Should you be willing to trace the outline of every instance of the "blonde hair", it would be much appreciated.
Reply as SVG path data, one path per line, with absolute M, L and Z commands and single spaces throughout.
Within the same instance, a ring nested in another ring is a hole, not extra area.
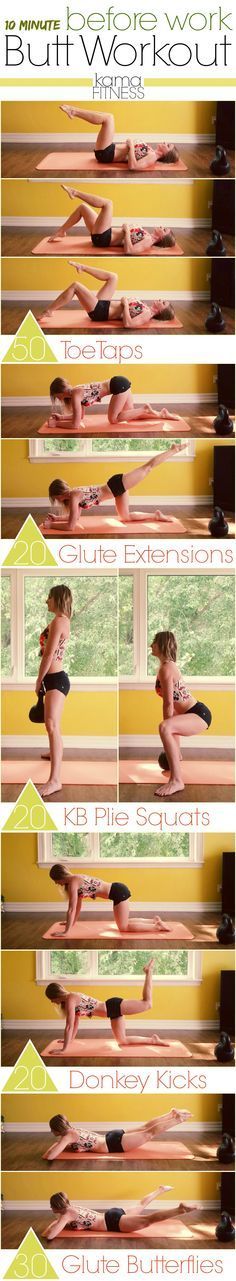
M 63 584 L 51 588 L 49 595 L 53 598 L 59 612 L 65 615 L 70 619 L 72 612 L 72 594 L 69 588 Z
M 177 653 L 177 642 L 174 633 L 168 630 L 161 632 L 157 632 L 154 637 L 154 643 L 157 643 L 160 653 L 164 658 L 169 660 L 176 661 Z

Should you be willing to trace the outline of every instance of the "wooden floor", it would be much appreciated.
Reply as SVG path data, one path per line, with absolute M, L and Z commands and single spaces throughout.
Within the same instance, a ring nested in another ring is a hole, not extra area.
M 193 300 L 190 304 L 179 300 L 174 303 L 177 317 L 182 321 L 182 328 L 161 330 L 157 325 L 150 330 L 151 335 L 155 333 L 178 337 L 188 334 L 194 335 L 207 333 L 204 325 L 210 309 L 210 302 Z M 31 310 L 39 324 L 41 315 L 43 315 L 48 305 L 48 299 L 43 299 L 36 303 L 33 298 L 23 303 L 11 301 L 2 302 L 2 334 L 14 334 L 24 319 L 27 311 Z M 224 306 L 223 311 L 225 323 L 225 329 L 222 334 L 223 338 L 230 334 L 235 334 L 235 314 L 233 308 Z M 104 334 L 108 339 L 108 335 L 127 332 L 119 323 L 109 324 L 105 330 L 102 325 L 94 323 L 92 332 L 99 335 Z M 81 332 L 86 333 L 86 325 L 83 331 L 75 330 L 72 323 L 66 332 L 78 335 L 78 339 Z M 65 332 L 62 308 L 61 313 L 61 326 L 56 330 L 56 334 Z M 50 335 L 54 332 L 53 328 L 44 330 L 43 322 L 41 326 L 43 332 L 47 333 L 48 340 L 50 343 Z M 149 331 L 147 327 L 137 331 L 139 336 L 143 334 L 148 335 Z M 40 280 L 40 266 L 39 268 L 39 282 Z M 79 309 L 73 308 L 76 313 Z M 60 289 L 60 282 L 57 287 Z
M 80 1173 L 80 1171 L 121 1171 L 130 1169 L 135 1170 L 192 1170 L 194 1166 L 199 1171 L 215 1171 L 219 1173 L 232 1168 L 218 1162 L 216 1153 L 220 1138 L 220 1134 L 214 1135 L 212 1130 L 198 1138 L 187 1133 L 181 1134 L 181 1126 L 180 1133 L 174 1132 L 172 1137 L 183 1141 L 191 1152 L 191 1159 L 180 1159 L 166 1158 L 162 1156 L 161 1160 L 145 1160 L 142 1156 L 142 1150 L 140 1146 L 140 1158 L 132 1162 L 129 1154 L 124 1155 L 122 1162 L 116 1160 L 115 1154 L 95 1160 L 91 1157 L 84 1157 L 82 1162 L 73 1160 L 59 1161 L 54 1160 L 52 1164 L 45 1162 L 44 1155 L 50 1143 L 50 1135 L 46 1134 L 2 1134 L 2 1170 L 15 1171 L 44 1171 L 50 1169 L 61 1171 L 65 1170 Z M 167 1138 L 170 1139 L 170 1131 Z
M 88 1234 L 84 1237 L 82 1231 L 78 1236 L 78 1246 L 74 1237 L 69 1237 L 65 1240 L 45 1241 L 44 1233 L 50 1221 L 50 1215 L 45 1211 L 33 1212 L 27 1211 L 4 1212 L 2 1216 L 2 1249 L 15 1249 L 20 1245 L 27 1231 L 32 1227 L 41 1243 L 47 1251 L 65 1247 L 67 1254 L 71 1247 L 75 1259 L 77 1251 L 82 1246 L 87 1250 L 105 1249 L 105 1238 L 99 1234 L 91 1236 L 91 1246 Z M 163 1223 L 163 1238 L 158 1238 L 158 1246 L 168 1251 L 181 1248 L 181 1253 L 194 1245 L 200 1248 L 205 1248 L 210 1246 L 215 1249 L 219 1249 L 221 1254 L 224 1249 L 232 1249 L 232 1242 L 228 1244 L 218 1243 L 215 1237 L 215 1229 L 220 1216 L 214 1211 L 205 1211 L 201 1207 L 197 1224 L 190 1220 L 190 1216 L 187 1217 L 187 1224 L 191 1232 L 191 1240 L 185 1240 L 172 1237 L 171 1240 L 165 1237 Z M 144 1236 L 138 1235 L 121 1237 L 109 1235 L 108 1245 L 117 1251 L 139 1249 L 141 1244 L 143 1248 L 148 1246 L 148 1250 L 157 1248 L 157 1238 Z
M 209 804 L 218 802 L 233 803 L 235 799 L 235 791 L 233 786 L 207 785 L 194 784 L 192 785 L 185 785 L 184 791 L 175 794 L 166 798 L 160 798 L 160 804 L 168 804 L 191 803 Z M 153 803 L 158 806 L 158 797 L 154 797 L 154 788 L 153 783 L 137 785 L 133 784 L 120 784 L 119 789 L 119 802 L 129 804 L 133 802 L 136 805 L 144 801 L 146 804 Z
M 164 523 L 158 530 L 157 537 L 179 540 L 184 537 L 197 538 L 211 537 L 208 528 L 208 524 L 213 512 L 213 508 L 201 507 L 191 508 L 175 505 L 163 508 L 168 518 L 168 513 L 172 515 L 184 525 L 184 532 L 178 532 L 174 529 L 166 533 Z M 15 539 L 29 513 L 31 514 L 38 526 L 42 523 L 43 518 L 48 512 L 48 503 L 44 510 L 31 508 L 30 501 L 27 507 L 14 510 L 2 508 L 2 519 L 1 534 L 2 538 Z M 83 535 L 80 530 L 73 536 L 73 540 L 82 536 L 92 540 L 94 536 L 92 526 L 86 531 L 86 520 L 84 520 Z M 228 538 L 235 538 L 235 524 L 231 515 L 224 512 L 229 526 Z M 114 537 L 120 539 L 127 538 L 127 529 L 124 533 L 124 528 L 121 523 L 115 530 Z M 140 536 L 150 540 L 150 535 L 147 531 L 145 523 L 140 526 Z M 99 538 L 108 538 L 106 527 L 100 531 Z M 153 500 L 153 513 L 160 500 L 157 495 Z M 110 503 L 106 510 L 109 515 L 114 515 Z M 144 509 L 137 503 L 136 510 L 140 509 L 140 514 Z M 130 526 L 129 536 L 132 537 L 132 526 Z M 17 468 L 16 470 L 16 487 L 17 485 Z M 47 537 L 51 537 L 48 530 Z
M 84 149 L 83 143 L 79 144 L 73 143 L 73 132 L 64 145 L 51 142 L 50 137 L 42 145 L 25 143 L 17 144 L 15 142 L 4 144 L 2 150 L 2 177 L 12 178 L 33 177 L 41 181 L 51 176 L 54 180 L 58 178 L 65 182 L 70 175 L 69 168 L 64 173 L 60 170 L 37 171 L 37 165 L 43 160 L 46 155 L 56 151 L 62 152 L 75 151 L 78 155 L 78 171 L 72 171 L 74 183 L 78 177 L 84 179 L 94 177 L 98 180 L 108 176 L 112 181 L 113 175 L 112 166 L 105 167 L 99 166 L 99 175 L 97 166 L 86 175 L 85 170 L 79 168 L 79 151 Z M 206 178 L 212 175 L 210 167 L 212 161 L 215 156 L 215 145 L 210 143 L 180 144 L 180 156 L 187 166 L 187 171 L 167 172 L 170 166 L 166 165 L 166 170 L 158 173 L 158 164 L 153 171 L 147 172 L 145 181 L 150 182 L 164 180 L 184 181 L 189 178 Z M 119 173 L 119 181 L 138 181 L 144 175 L 135 171 L 130 172 L 124 165 L 124 174 Z M 235 175 L 235 156 L 233 151 L 227 151 L 231 167 L 228 177 L 232 179 Z M 92 149 L 92 141 L 90 149 L 86 141 L 86 150 Z M 223 180 L 227 182 L 227 177 Z
M 19 407 L 16 399 L 15 407 L 9 406 L 2 406 L 2 438 L 31 438 L 37 438 L 39 429 L 42 424 L 44 415 L 46 411 L 42 406 L 37 407 Z M 173 413 L 178 412 L 189 423 L 189 431 L 184 433 L 184 439 L 201 438 L 213 438 L 217 444 L 219 439 L 212 427 L 211 419 L 216 416 L 217 408 L 214 403 L 208 405 L 206 414 L 206 406 L 200 404 L 198 415 L 192 415 L 189 411 L 189 406 L 183 403 L 182 405 L 172 405 Z M 119 424 L 114 428 L 108 422 L 103 434 L 116 439 L 129 438 L 129 424 Z M 163 434 L 163 429 L 159 423 L 154 424 L 152 420 L 142 431 L 142 438 L 153 438 L 164 437 L 168 440 L 168 432 Z M 86 421 L 86 426 L 83 430 L 83 438 L 89 438 L 96 433 L 89 426 L 89 412 Z M 174 429 L 175 436 L 181 436 L 181 424 L 176 423 Z M 49 368 L 48 383 L 53 371 Z M 232 410 L 232 419 L 235 415 L 235 409 Z M 137 436 L 140 435 L 137 422 Z M 144 400 L 149 398 L 148 391 Z
M 108 794 L 104 778 L 104 787 L 99 786 L 85 785 L 75 786 L 63 785 L 61 791 L 50 796 L 50 805 L 54 801 L 59 804 L 63 803 L 67 803 L 71 805 L 82 802 L 87 803 L 91 801 L 93 803 L 98 802 L 102 805 L 107 798 Z M 2 802 L 7 802 L 13 804 L 18 798 L 23 788 L 23 784 L 2 784 L 1 795 Z M 109 802 L 118 802 L 117 788 L 109 786 Z
M 196 1034 L 184 1031 L 182 1038 L 180 1029 L 172 1030 L 168 1037 L 168 1041 L 181 1040 L 191 1050 L 191 1058 L 185 1059 L 172 1057 L 171 1061 L 176 1066 L 184 1067 L 190 1074 L 189 1089 L 191 1086 L 191 1074 L 193 1068 L 210 1067 L 217 1070 L 218 1064 L 213 1052 L 219 1033 L 208 1029 Z M 14 1066 L 30 1037 L 40 1055 L 45 1048 L 45 1044 L 49 1043 L 51 1033 L 48 1029 L 42 1032 L 28 1029 L 23 1031 L 18 1030 L 12 1031 L 3 1028 L 2 1037 L 2 1066 Z M 111 1067 L 111 1061 L 102 1050 L 102 1037 L 97 1037 L 98 1049 L 96 1053 L 96 1066 Z M 138 1067 L 153 1067 L 154 1061 L 148 1055 L 148 1049 L 143 1055 L 138 1057 Z M 64 1060 L 60 1057 L 50 1055 L 44 1060 L 49 1068 L 52 1063 L 54 1067 L 62 1067 Z M 167 1069 L 170 1061 L 158 1055 L 157 1066 Z M 115 1063 L 116 1067 L 124 1067 L 124 1060 L 120 1055 L 117 1045 Z M 87 1066 L 87 1060 L 81 1056 L 77 1060 L 73 1059 L 73 1066 Z M 164 1038 L 167 1036 L 166 1030 L 158 1029 L 158 1034 Z M 208 1046 L 212 1046 L 212 1055 L 209 1060 Z M 125 1062 L 125 1069 L 128 1065 L 129 1061 L 126 1057 Z M 130 1065 L 134 1066 L 131 1058 Z M 204 1045 L 206 1049 L 204 1054 Z M 67 1062 L 69 1067 L 69 1058 Z M 227 1068 L 227 1064 L 223 1066 Z
M 25 228 L 11 227 L 2 227 L 2 257 L 11 256 L 16 257 L 29 256 L 42 239 L 53 234 L 53 226 Z M 211 239 L 211 231 L 207 228 L 197 228 L 190 230 L 178 227 L 176 230 L 173 224 L 177 242 L 183 250 L 185 256 L 194 257 L 205 256 L 208 245 Z M 223 238 L 227 256 L 235 256 L 235 240 L 233 236 L 224 234 Z M 96 250 L 91 241 L 91 249 L 83 249 L 79 251 L 84 255 L 97 256 Z M 116 257 L 116 247 L 106 251 L 108 257 Z M 72 229 L 72 240 L 76 233 L 76 228 Z M 81 237 L 81 226 L 78 231 Z M 48 262 L 51 259 L 46 255 Z M 137 210 L 136 219 L 139 216 Z
M 40 911 L 32 913 L 26 911 L 18 913 L 7 912 L 4 908 L 2 915 L 2 945 L 3 949 L 36 948 L 42 948 L 50 950 L 53 942 L 49 939 L 44 939 L 44 934 L 57 919 L 57 912 L 46 912 Z M 178 939 L 169 939 L 168 935 L 151 942 L 152 950 L 178 950 L 181 945 L 188 950 L 194 950 L 197 944 L 199 950 L 207 948 L 218 950 L 219 945 L 216 935 L 216 929 L 221 919 L 221 914 L 211 913 L 188 913 L 181 911 L 181 907 L 177 911 L 169 913 L 171 920 L 182 920 L 193 936 L 192 940 L 185 939 L 183 943 Z M 128 942 L 129 950 L 136 949 L 137 945 L 144 947 L 144 941 L 139 939 L 138 932 L 135 937 L 126 936 L 122 938 L 117 931 L 117 938 L 104 935 L 102 939 L 93 939 L 93 915 L 91 921 L 91 939 L 89 943 L 90 949 L 115 948 L 121 950 L 126 949 Z M 63 946 L 63 950 L 69 950 L 71 946 L 71 940 L 64 937 L 57 939 L 57 947 Z M 88 940 L 81 939 L 78 944 L 80 949 L 86 950 L 88 946 Z M 168 913 L 163 911 L 162 918 L 168 921 Z M 158 913 L 158 903 L 154 907 Z

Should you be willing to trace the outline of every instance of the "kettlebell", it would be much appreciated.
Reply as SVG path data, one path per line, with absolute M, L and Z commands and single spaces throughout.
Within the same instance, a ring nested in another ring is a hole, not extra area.
M 167 769 L 169 772 L 170 767 L 169 764 L 168 759 L 165 752 L 161 752 L 158 758 L 158 762 L 162 770 L 166 771 Z
M 212 537 L 216 537 L 222 538 L 227 537 L 229 530 L 228 524 L 225 519 L 223 510 L 219 507 L 215 507 L 213 516 L 210 520 L 208 524 L 208 528 L 210 533 Z
M 231 168 L 226 149 L 221 145 L 217 143 L 215 156 L 212 161 L 210 165 L 211 171 L 216 175 L 225 175 L 229 173 Z
M 29 712 L 29 718 L 31 722 L 36 723 L 44 723 L 44 691 L 40 689 L 37 702 L 36 704 L 32 706 Z
M 231 1039 L 229 1034 L 223 1031 L 220 1034 L 219 1042 L 217 1044 L 214 1049 L 214 1055 L 218 1062 L 226 1063 L 227 1062 L 234 1062 L 234 1048 L 231 1042 Z
M 235 1146 L 234 1139 L 229 1135 L 226 1132 L 222 1137 L 221 1141 L 217 1149 L 217 1153 L 216 1153 L 218 1161 L 221 1163 L 229 1164 L 234 1163 L 235 1155 Z
M 217 230 L 212 230 L 212 238 L 208 245 L 206 249 L 206 256 L 226 256 L 226 248 L 224 244 L 222 234 Z
M 231 435 L 234 431 L 234 425 L 232 420 L 229 415 L 227 408 L 222 403 L 218 408 L 218 412 L 213 422 L 213 427 L 217 435 L 227 436 Z
M 215 1233 L 216 1239 L 223 1242 L 225 1241 L 227 1242 L 235 1240 L 235 1231 L 232 1219 L 229 1213 L 225 1211 L 221 1213 L 219 1223 L 216 1228 Z
M 225 327 L 225 322 L 220 305 L 216 303 L 212 302 L 208 316 L 205 322 L 205 327 L 208 332 L 216 333 L 224 331 Z
M 225 944 L 234 942 L 235 938 L 235 930 L 232 918 L 226 913 L 222 915 L 222 920 L 216 931 L 216 935 L 219 942 Z

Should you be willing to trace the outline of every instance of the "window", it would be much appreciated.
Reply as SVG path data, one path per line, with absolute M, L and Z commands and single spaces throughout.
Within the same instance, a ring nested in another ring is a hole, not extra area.
M 80 460 L 103 456 L 113 456 L 128 454 L 132 455 L 139 454 L 147 456 L 153 453 L 164 452 L 168 447 L 168 439 L 142 438 L 119 438 L 99 437 L 85 438 L 81 437 L 66 439 L 57 437 L 34 440 L 29 440 L 29 458 L 31 462 L 61 458 L 69 461 L 73 458 Z M 195 457 L 195 440 L 185 440 L 184 445 L 184 452 L 177 455 L 175 461 L 179 462 Z M 178 438 L 171 437 L 171 444 L 179 443 Z
M 139 833 L 91 833 L 90 835 L 61 833 L 43 834 L 38 835 L 38 865 L 50 867 L 57 859 L 73 866 L 78 865 L 99 864 L 106 869 L 113 866 L 117 863 L 122 862 L 124 867 L 133 865 L 136 861 L 139 866 L 157 868 L 169 866 L 190 868 L 203 863 L 203 835 L 173 832 L 169 835 L 161 833 L 160 835 Z
M 144 980 L 143 966 L 151 959 L 152 953 L 150 949 L 114 950 L 74 950 L 52 949 L 46 952 L 42 951 L 36 952 L 36 979 L 38 983 L 43 983 L 55 978 L 62 981 L 68 982 L 68 986 L 76 984 L 81 977 L 91 984 L 104 984 L 104 979 L 109 986 L 116 986 L 117 978 L 142 988 Z M 153 978 L 154 984 L 165 983 L 193 983 L 200 982 L 201 976 L 201 954 L 196 951 L 192 951 L 182 948 L 175 951 L 156 951 L 155 956 Z
M 11 579 L 9 574 L 2 575 L 1 590 L 1 610 L 2 614 L 1 623 L 1 665 L 2 677 L 11 675 L 12 665 L 11 636 Z
M 156 631 L 170 629 L 176 633 L 182 674 L 189 678 L 204 677 L 211 681 L 213 672 L 216 680 L 234 676 L 234 587 L 233 576 L 225 574 L 187 574 L 178 570 L 175 574 L 143 573 L 121 573 L 119 577 L 119 611 L 120 621 L 119 670 L 121 676 L 135 676 L 138 681 L 154 677 L 157 665 L 150 652 L 150 644 Z
M 65 581 L 72 593 L 73 605 L 70 640 L 66 650 L 66 661 L 72 683 L 77 681 L 97 683 L 104 680 L 106 684 L 116 681 L 117 669 L 117 573 L 87 573 L 83 571 L 60 575 L 53 570 L 46 575 L 39 570 L 36 575 L 32 570 L 27 572 L 12 570 L 10 575 L 3 575 L 3 627 L 2 642 L 5 652 L 3 664 L 3 674 L 10 678 L 12 670 L 12 682 L 28 682 L 28 688 L 35 680 L 40 661 L 39 638 L 42 630 L 52 618 L 47 609 L 46 600 L 53 586 Z M 12 637 L 12 651 L 14 655 L 14 662 L 11 668 L 10 655 L 10 632 Z M 14 607 L 10 612 L 10 589 L 11 585 Z

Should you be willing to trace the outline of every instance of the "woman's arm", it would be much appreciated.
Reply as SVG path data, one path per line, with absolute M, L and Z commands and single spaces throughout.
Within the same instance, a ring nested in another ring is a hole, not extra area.
M 55 1143 L 49 1148 L 47 1153 L 46 1160 L 50 1161 L 57 1158 L 66 1147 L 68 1144 L 69 1138 L 68 1134 L 63 1136 Z
M 163 670 L 161 674 L 161 687 L 163 699 L 163 718 L 168 719 L 173 716 L 174 712 L 173 687 L 173 679 L 169 665 L 170 664 L 166 664 L 167 670 Z
M 74 1026 L 76 1017 L 75 1012 L 75 997 L 71 994 L 70 994 L 67 1005 L 66 1023 L 63 1044 L 63 1052 L 65 1052 L 68 1046 L 73 1039 L 74 1035 Z
M 134 247 L 132 243 L 130 231 L 130 229 L 127 223 L 124 223 L 121 229 L 123 233 L 123 242 L 124 250 L 127 255 L 129 254 L 133 254 L 134 252 Z
M 134 142 L 132 138 L 127 138 L 128 156 L 128 162 L 129 168 L 135 170 L 139 168 L 140 168 L 139 162 L 137 161 L 135 151 L 135 146 Z
M 42 680 L 48 671 L 54 655 L 61 633 L 61 619 L 55 618 L 50 625 L 49 634 L 39 668 L 38 676 L 36 684 L 36 691 L 38 694 Z
M 78 1030 L 80 1020 L 80 1016 L 78 1012 L 77 1012 L 74 1017 L 73 1035 L 73 1039 L 74 1039 Z
M 74 923 L 76 918 L 77 903 L 78 899 L 78 893 L 77 882 L 76 879 L 74 885 L 70 886 L 70 895 L 69 902 L 66 919 L 66 927 L 65 932 L 67 932 Z
M 122 297 L 121 301 L 123 309 L 122 314 L 122 318 L 123 324 L 125 328 L 133 328 L 133 321 L 131 320 L 128 300 L 126 297 Z
M 46 1230 L 44 1235 L 46 1236 L 48 1240 L 52 1240 L 57 1237 L 61 1235 L 62 1232 L 67 1225 L 68 1221 L 70 1221 L 71 1211 L 68 1211 L 61 1215 L 59 1220 L 53 1221 Z

